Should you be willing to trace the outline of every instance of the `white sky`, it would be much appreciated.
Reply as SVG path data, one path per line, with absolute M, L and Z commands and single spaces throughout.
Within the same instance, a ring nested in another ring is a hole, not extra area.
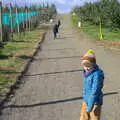
M 11 1 L 15 3 L 15 2 L 19 5 L 25 4 L 26 2 L 26 4 L 35 3 L 44 3 L 42 2 L 46 3 L 48 2 L 51 3 L 55 3 L 57 7 L 58 12 L 62 13 L 67 12 L 69 12 L 74 6 L 78 5 L 82 5 L 86 2 L 92 2 L 101 1 L 99 0 L 0 0 L 1 1 L 5 1 L 3 2 L 7 4 L 11 2 Z

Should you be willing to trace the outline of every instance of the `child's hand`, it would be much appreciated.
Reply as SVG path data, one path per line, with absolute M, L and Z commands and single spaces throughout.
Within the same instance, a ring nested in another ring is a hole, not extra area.
M 94 106 L 93 111 L 96 116 L 99 114 L 99 107 L 98 106 Z

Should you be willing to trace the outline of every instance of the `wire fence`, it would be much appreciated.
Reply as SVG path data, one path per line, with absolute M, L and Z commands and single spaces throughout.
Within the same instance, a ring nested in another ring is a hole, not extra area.
M 53 4 L 49 5 L 48 3 L 45 7 L 44 3 L 42 7 L 41 4 L 39 7 L 34 5 L 32 6 L 26 6 L 22 7 L 14 6 L 9 5 L 9 7 L 5 6 L 2 5 L 2 2 L 0 2 L 0 44 L 8 41 L 12 41 L 13 37 L 13 33 L 18 33 L 18 34 L 26 31 L 30 31 L 38 26 L 41 21 L 44 22 L 45 22 L 51 19 L 57 13 L 55 5 Z
M 34 12 L 28 12 L 30 13 L 25 12 L 17 13 L 19 14 L 13 13 L 11 15 L 8 13 L 3 13 L 2 16 L 2 24 L 5 25 L 11 26 L 11 22 L 13 23 L 13 27 L 16 27 L 18 25 L 16 24 L 21 24 L 23 22 L 27 20 L 29 20 L 33 17 L 39 14 L 39 12 L 38 12 L 32 11 Z M 11 20 L 12 20 L 13 21 L 11 21 Z

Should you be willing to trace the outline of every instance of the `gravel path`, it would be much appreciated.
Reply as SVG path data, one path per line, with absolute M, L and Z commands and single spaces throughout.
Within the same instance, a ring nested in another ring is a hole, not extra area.
M 87 49 L 92 48 L 94 49 L 97 57 L 97 61 L 101 68 L 104 69 L 106 78 L 105 80 L 104 93 L 104 103 L 102 113 L 102 120 L 119 120 L 120 110 L 119 112 L 120 104 L 120 93 L 119 95 L 120 87 L 120 83 L 119 79 L 120 69 L 119 71 L 120 66 L 119 61 L 120 57 L 119 53 L 112 52 L 105 48 L 96 44 L 96 43 L 92 42 L 81 33 L 77 33 L 72 27 L 70 19 L 70 16 L 66 15 L 61 16 L 62 21 L 62 25 L 60 29 L 60 37 L 54 41 L 52 31 L 49 31 L 46 36 L 45 40 L 42 44 L 41 48 L 31 64 L 26 74 L 22 79 L 26 82 L 22 85 L 21 85 L 19 90 L 17 90 L 15 95 L 10 102 L 6 103 L 2 115 L 0 116 L 0 120 L 79 120 L 80 112 L 80 108 L 82 100 L 82 73 L 81 71 L 82 67 L 80 63 L 80 56 L 84 54 Z

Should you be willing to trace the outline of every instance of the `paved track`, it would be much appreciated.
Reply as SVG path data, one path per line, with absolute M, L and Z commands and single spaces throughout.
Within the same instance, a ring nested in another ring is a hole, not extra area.
M 60 29 L 60 37 L 54 41 L 52 31 L 49 31 L 46 36 L 45 40 L 42 45 L 41 48 L 31 64 L 26 74 L 23 78 L 26 84 L 22 85 L 20 89 L 16 91 L 15 97 L 8 103 L 6 103 L 3 112 L 2 116 L 0 116 L 0 120 L 79 120 L 80 112 L 80 108 L 82 100 L 82 72 L 80 71 L 82 68 L 80 58 L 80 56 L 84 54 L 87 49 L 92 48 L 94 49 L 97 57 L 97 61 L 100 66 L 104 69 L 106 78 L 105 80 L 104 93 L 105 94 L 104 99 L 104 103 L 102 113 L 102 120 L 119 120 L 120 96 L 119 92 L 120 84 L 120 76 L 119 78 L 120 70 L 120 66 L 119 61 L 120 55 L 110 51 L 104 48 L 89 40 L 81 33 L 77 33 L 72 27 L 70 19 L 70 16 L 66 15 L 61 16 L 62 21 L 62 25 Z

